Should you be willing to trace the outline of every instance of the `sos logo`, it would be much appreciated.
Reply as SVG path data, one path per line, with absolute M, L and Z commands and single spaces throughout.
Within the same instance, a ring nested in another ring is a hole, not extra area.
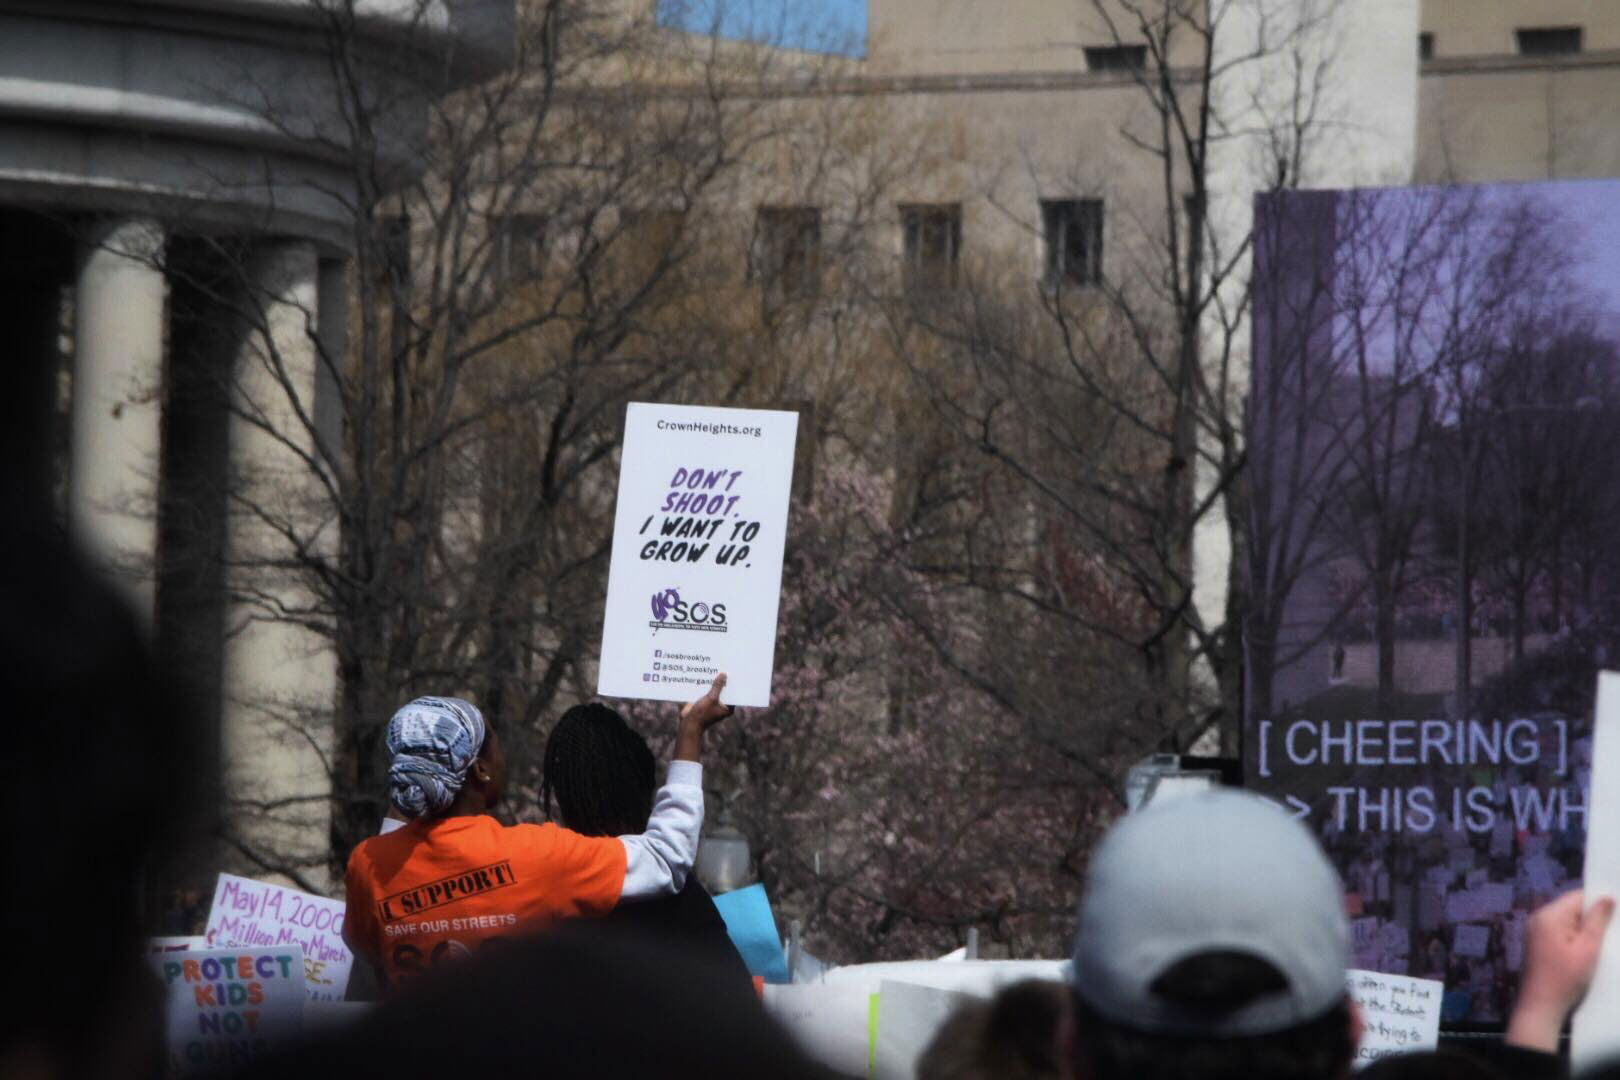
M 651 599 L 651 607 L 654 618 L 652 625 L 660 628 L 706 630 L 725 632 L 726 626 L 726 607 L 724 603 L 711 604 L 701 601 L 689 603 L 682 599 L 677 589 L 670 588 L 654 594 Z

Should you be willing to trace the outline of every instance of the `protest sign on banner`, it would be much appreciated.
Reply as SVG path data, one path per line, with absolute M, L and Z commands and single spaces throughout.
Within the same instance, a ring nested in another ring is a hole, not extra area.
M 1355 1063 L 1358 1068 L 1390 1054 L 1434 1049 L 1437 1045 L 1444 985 L 1437 981 L 1353 969 L 1346 972 L 1349 994 L 1359 1007 L 1363 1026 L 1363 1035 L 1357 1050 Z
M 301 1035 L 305 1003 L 304 956 L 297 946 L 205 950 L 151 955 L 147 960 L 166 988 L 166 1044 L 170 1075 L 234 1070 L 254 1057 L 295 1040 Z
M 786 412 L 632 403 L 627 410 L 597 690 L 603 696 L 686 702 L 700 696 L 718 671 L 728 673 L 727 704 L 766 707 L 770 700 L 783 557 L 798 415 Z
M 1470 924 L 1461 924 L 1454 927 L 1453 954 L 1466 957 L 1483 958 L 1489 954 L 1490 927 L 1484 925 Z
M 1620 673 L 1602 672 L 1598 682 L 1583 882 L 1588 903 L 1602 897 L 1620 898 Z M 1571 1062 L 1577 1072 L 1620 1055 L 1620 1025 L 1614 1021 L 1620 1014 L 1620 918 L 1614 918 L 1606 931 L 1596 971 L 1582 1004 L 1572 1019 Z
M 242 946 L 264 948 L 297 944 L 303 952 L 309 999 L 321 1001 L 342 1001 L 354 960 L 342 937 L 345 903 L 271 884 L 221 873 L 218 879 L 205 933 L 210 948 Z

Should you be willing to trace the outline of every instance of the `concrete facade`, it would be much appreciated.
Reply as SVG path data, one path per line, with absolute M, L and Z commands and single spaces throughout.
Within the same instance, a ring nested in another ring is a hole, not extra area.
M 1620 8 L 1600 0 L 1549 0 L 1533 3 L 1498 0 L 1424 0 L 1422 27 L 1430 57 L 1422 61 L 1417 159 L 1413 179 L 1420 183 L 1512 181 L 1620 176 L 1620 127 L 1615 120 L 1620 101 Z
M 1219 26 L 1212 93 L 1230 131 L 1210 152 L 1210 221 L 1219 250 L 1238 252 L 1251 229 L 1253 194 L 1276 185 L 1274 140 L 1289 140 L 1291 122 L 1309 119 L 1299 174 L 1280 178 L 1284 185 L 1319 188 L 1620 175 L 1620 8 L 1603 0 L 1288 0 L 1212 3 Z M 882 248 L 904 255 L 903 206 L 944 203 L 956 216 L 956 248 L 964 265 L 979 259 L 1030 282 L 1046 270 L 1049 241 L 1042 223 L 1042 200 L 1097 199 L 1102 202 L 1101 263 L 1112 282 L 1128 284 L 1158 272 L 1167 200 L 1159 161 L 1132 143 L 1157 141 L 1157 117 L 1126 51 L 1143 41 L 1124 5 L 1021 0 L 992 5 L 966 0 L 870 0 L 867 54 L 848 71 L 845 93 L 880 99 L 896 132 L 926 132 L 937 152 L 898 183 Z M 1231 531 L 1221 514 L 1211 514 L 1195 537 L 1196 602 L 1208 625 L 1222 621 Z M 1173 72 L 1196 81 L 1201 42 L 1183 33 L 1167 58 Z M 1247 335 L 1240 332 L 1233 344 L 1233 406 L 1246 393 Z M 1242 254 L 1230 282 L 1232 311 L 1249 276 Z M 1305 30 L 1279 50 L 1277 36 L 1297 25 Z M 1222 340 L 1224 329 L 1210 325 L 1210 341 Z
M 298 0 L 37 0 L 3 0 L 0 17 L 0 272 L 33 299 L 7 309 L 19 371 L 50 394 L 70 375 L 65 490 L 67 518 L 94 560 L 123 585 L 165 655 L 218 710 L 221 789 L 250 808 L 232 827 L 239 852 L 262 847 L 322 854 L 326 839 L 322 718 L 331 715 L 335 666 L 320 634 L 272 614 L 309 611 L 293 576 L 278 572 L 293 544 L 321 552 L 336 547 L 336 523 L 321 516 L 310 460 L 334 468 L 342 440 L 328 362 L 339 362 L 348 310 L 346 265 L 356 213 L 422 171 L 430 97 L 487 76 L 509 61 L 513 0 L 369 0 L 351 5 Z M 342 67 L 371 105 L 377 147 L 370 176 L 358 169 L 353 120 L 336 80 Z
M 1227 251 L 1251 230 L 1253 194 L 1277 182 L 1257 170 L 1301 86 L 1311 99 L 1317 135 L 1304 156 L 1305 172 L 1287 182 L 1313 188 L 1620 175 L 1620 7 L 1598 0 L 1363 0 L 1342 4 L 1291 1 L 1277 4 L 1213 3 L 1219 24 L 1213 93 L 1238 136 L 1219 143 L 1210 155 L 1211 224 Z M 1156 119 L 1132 73 L 1109 69 L 1109 47 L 1141 41 L 1121 5 L 1027 0 L 992 6 L 965 0 L 870 0 L 868 54 L 858 70 L 863 92 L 885 94 L 908 125 L 943 130 L 951 150 L 949 163 L 910 182 L 912 201 L 960 201 L 963 258 L 978 250 L 1009 256 L 1033 278 L 1042 272 L 1045 248 L 1038 205 L 1042 198 L 1097 197 L 1106 206 L 1102 260 L 1116 278 L 1150 250 L 1164 224 L 1165 197 L 1156 160 L 1131 145 Z M 1224 606 L 1230 530 L 1218 515 L 1207 519 L 1197 538 L 1197 604 L 1211 622 Z M 1262 43 L 1291 17 L 1310 23 L 1297 49 L 1268 52 Z M 1185 34 L 1169 57 L 1172 68 L 1198 63 L 1198 41 Z M 1246 358 L 1239 358 L 1234 395 L 1242 395 Z M 1310 67 L 1323 73 L 1319 84 L 1296 78 Z M 1248 279 L 1241 266 L 1232 287 Z
M 1101 265 L 1113 283 L 1149 289 L 1163 271 L 1167 197 L 1161 160 L 1138 145 L 1160 142 L 1159 118 L 1132 65 L 1147 58 L 1127 54 L 1145 40 L 1125 5 L 1028 0 L 993 6 L 964 0 L 871 0 L 868 52 L 855 77 L 860 93 L 882 95 L 903 129 L 935 131 L 944 152 L 933 168 L 903 180 L 895 202 L 960 204 L 961 258 L 982 259 L 1034 281 L 1046 271 L 1050 242 L 1042 218 L 1042 200 L 1095 199 L 1102 202 Z M 1209 218 L 1219 258 L 1238 257 L 1227 288 L 1234 310 L 1248 277 L 1244 243 L 1252 226 L 1252 194 L 1274 184 L 1272 141 L 1286 138 L 1297 87 L 1304 85 L 1318 133 L 1300 155 L 1307 171 L 1288 182 L 1321 187 L 1405 182 L 1412 176 L 1420 105 L 1417 45 L 1421 0 L 1363 0 L 1351 5 L 1291 1 L 1214 4 L 1218 27 L 1211 93 L 1231 130 L 1211 146 L 1209 160 Z M 1227 523 L 1218 513 L 1206 516 L 1195 538 L 1196 602 L 1210 625 L 1222 621 L 1230 547 Z M 1184 87 L 1197 87 L 1204 43 L 1185 31 L 1173 38 L 1167 62 Z M 1246 334 L 1229 343 L 1212 315 L 1210 339 L 1233 348 L 1233 407 L 1246 390 Z M 1178 160 L 1178 185 L 1186 185 L 1186 170 Z M 903 248 L 897 224 L 893 248 Z M 1198 478 L 1206 492 L 1213 477 Z
M 316 717 L 331 702 L 336 676 L 316 634 L 263 618 L 266 596 L 295 613 L 308 600 L 273 568 L 286 537 L 240 510 L 245 500 L 275 508 L 316 551 L 337 544 L 336 525 L 315 513 L 306 459 L 334 461 L 340 439 L 327 358 L 341 356 L 348 309 L 346 265 L 354 214 L 421 171 L 429 98 L 486 76 L 507 60 L 515 0 L 356 0 L 352 60 L 378 111 L 377 190 L 356 183 L 350 120 L 336 105 L 325 3 L 294 0 L 0 0 L 0 268 L 7 324 L 38 398 L 54 393 L 65 339 L 72 373 L 65 504 L 83 540 L 152 621 L 158 641 L 198 650 L 201 683 L 222 703 L 221 752 L 231 787 L 263 805 L 321 805 L 321 737 L 281 726 L 287 712 Z M 961 257 L 990 260 L 1036 280 L 1049 259 L 1042 201 L 1101 199 L 1101 266 L 1119 278 L 1146 262 L 1167 223 L 1159 162 L 1130 146 L 1158 121 L 1130 65 L 1137 38 L 1122 5 L 1052 0 L 870 0 L 868 55 L 842 70 L 836 92 L 881 100 L 892 129 L 928 133 L 928 166 L 898 180 L 883 219 L 895 255 L 905 249 L 901 205 L 957 204 Z M 1620 175 L 1620 7 L 1600 0 L 1353 0 L 1313 29 L 1310 62 L 1329 62 L 1322 103 L 1326 134 L 1301 182 L 1312 186 Z M 1244 60 L 1261 27 L 1253 0 L 1214 0 L 1226 20 L 1217 89 L 1229 114 L 1262 119 L 1283 104 L 1268 94 L 1293 84 L 1286 57 Z M 1249 231 L 1250 194 L 1276 179 L 1256 173 L 1257 151 L 1277 129 L 1262 121 L 1212 156 L 1212 217 L 1229 250 Z M 1199 604 L 1212 617 L 1224 602 L 1225 525 L 1214 520 L 1198 536 Z M 296 822 L 266 816 L 261 827 L 304 838 L 313 852 L 326 843 L 321 811 L 304 809 Z M 201 522 L 156 509 L 208 488 Z M 1198 42 L 1185 35 L 1167 59 L 1174 70 L 1198 63 Z M 1570 36 L 1522 39 L 1518 30 L 1580 31 L 1578 51 L 1556 51 Z M 237 578 L 209 577 L 194 568 L 210 553 Z M 1287 12 L 1309 6 L 1298 0 L 1261 0 Z M 232 372 L 224 397 L 207 375 Z M 270 427 L 302 433 L 288 442 L 268 436 Z M 221 285 L 221 250 L 233 253 Z

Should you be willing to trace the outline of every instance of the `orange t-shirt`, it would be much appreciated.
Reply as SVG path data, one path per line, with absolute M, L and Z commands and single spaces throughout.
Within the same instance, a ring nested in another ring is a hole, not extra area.
M 348 863 L 345 935 L 356 953 L 377 963 L 390 983 L 472 951 L 492 940 L 529 932 L 558 917 L 602 914 L 616 906 L 625 880 L 627 858 L 623 843 L 615 837 L 586 837 L 551 824 L 504 826 L 486 814 L 413 822 L 388 834 L 371 837 L 357 845 Z

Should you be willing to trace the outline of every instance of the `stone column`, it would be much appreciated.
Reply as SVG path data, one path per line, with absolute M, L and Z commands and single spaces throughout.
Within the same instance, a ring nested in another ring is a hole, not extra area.
M 100 222 L 86 239 L 75 286 L 75 346 L 68 495 L 68 514 L 89 555 L 126 589 L 142 618 L 152 619 L 166 288 L 161 261 L 165 238 L 158 222 L 137 217 Z
M 248 283 L 238 298 L 242 328 L 232 387 L 229 437 L 231 468 L 226 547 L 229 601 L 223 701 L 227 828 L 256 850 L 277 859 L 323 858 L 328 844 L 330 779 L 326 769 L 336 682 L 335 659 L 325 638 L 309 625 L 328 621 L 311 584 L 310 560 L 329 559 L 337 547 L 337 520 L 323 483 L 316 445 L 317 336 L 320 329 L 318 256 L 312 244 L 281 241 L 261 246 L 246 266 Z M 305 871 L 317 884 L 328 884 L 323 866 Z
M 342 260 L 324 258 L 319 264 L 317 333 L 320 345 L 320 355 L 316 375 L 314 412 L 316 433 L 326 452 L 328 464 L 335 464 L 341 460 L 343 449 L 343 411 L 341 375 L 348 338 L 349 294 L 348 263 Z

